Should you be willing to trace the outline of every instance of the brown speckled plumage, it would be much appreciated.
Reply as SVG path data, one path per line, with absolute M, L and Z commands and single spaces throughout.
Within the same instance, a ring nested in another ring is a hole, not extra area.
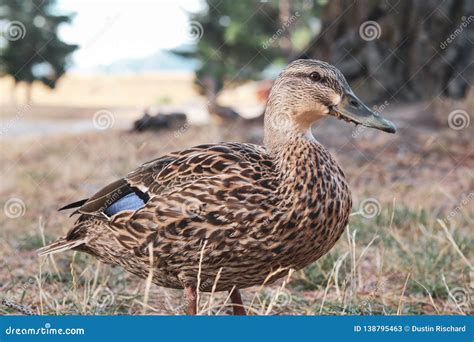
M 282 277 L 291 269 L 302 269 L 329 251 L 344 231 L 351 209 L 351 195 L 342 170 L 326 149 L 311 136 L 310 125 L 322 116 L 331 115 L 329 109 L 340 101 L 347 83 L 334 67 L 320 61 L 296 61 L 283 71 L 273 89 L 267 106 L 265 124 L 265 146 L 241 143 L 224 143 L 203 145 L 168 154 L 143 165 L 120 180 L 110 185 L 86 201 L 77 202 L 68 207 L 79 207 L 76 212 L 80 216 L 66 237 L 44 248 L 40 253 L 45 254 L 72 248 L 91 254 L 106 263 L 118 265 L 142 278 L 146 278 L 150 271 L 150 254 L 153 258 L 153 283 L 170 288 L 195 288 L 198 283 L 198 272 L 200 267 L 200 291 L 210 291 L 220 270 L 220 277 L 216 284 L 218 291 L 239 289 L 262 284 L 271 273 L 281 269 L 269 281 Z M 111 203 L 130 193 L 137 193 L 146 202 L 143 208 L 123 211 L 109 217 L 103 212 Z M 315 70 L 328 79 L 327 83 L 316 83 L 305 75 Z

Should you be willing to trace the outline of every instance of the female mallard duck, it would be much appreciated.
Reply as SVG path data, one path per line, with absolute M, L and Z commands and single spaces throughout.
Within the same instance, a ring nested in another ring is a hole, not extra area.
M 315 261 L 331 249 L 346 227 L 351 209 L 351 194 L 342 170 L 325 148 L 313 138 L 310 129 L 313 122 L 328 116 L 394 133 L 394 125 L 368 108 L 356 97 L 339 70 L 325 62 L 314 60 L 298 60 L 291 63 L 277 78 L 270 94 L 265 114 L 264 146 L 242 143 L 225 143 L 201 145 L 160 157 L 143 165 L 123 178 L 109 185 L 90 198 L 70 204 L 61 209 L 79 208 L 73 213 L 81 215 L 66 236 L 38 251 L 43 255 L 71 249 L 92 254 L 105 263 L 117 264 L 139 277 L 146 278 L 152 269 L 152 280 L 156 285 L 187 290 L 188 314 L 196 314 L 196 286 L 202 291 L 230 291 L 235 314 L 245 314 L 238 289 L 270 282 L 283 276 L 291 269 L 300 269 Z

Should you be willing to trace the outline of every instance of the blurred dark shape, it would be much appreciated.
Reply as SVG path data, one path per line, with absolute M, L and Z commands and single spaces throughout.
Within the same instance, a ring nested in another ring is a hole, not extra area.
M 76 50 L 78 46 L 62 42 L 58 36 L 58 27 L 64 23 L 70 23 L 72 19 L 72 14 L 58 15 L 54 0 L 26 1 L 4 0 L 0 4 L 0 22 L 3 22 L 3 46 L 0 44 L 0 76 L 7 74 L 13 77 L 15 83 L 24 82 L 29 85 L 26 97 L 27 104 L 31 99 L 31 85 L 36 79 L 50 88 L 54 88 L 58 79 L 65 73 L 70 54 Z
M 238 112 L 236 112 L 233 108 L 219 105 L 216 103 L 211 104 L 209 102 L 207 107 L 209 115 L 210 115 L 212 120 L 217 122 L 220 123 L 224 123 L 230 121 L 234 121 L 242 119 Z
M 149 110 L 145 110 L 143 116 L 139 119 L 134 122 L 133 125 L 132 131 L 137 132 L 142 132 L 146 130 L 151 130 L 156 131 L 174 129 L 179 129 L 188 125 L 186 113 L 174 112 L 166 114 L 162 113 L 158 113 L 154 115 L 149 114 Z
M 343 73 L 349 81 L 356 85 L 361 96 L 372 101 L 379 101 L 383 99 L 408 101 L 421 100 L 441 96 L 457 98 L 465 97 L 474 75 L 474 47 L 474 0 L 448 0 L 440 2 L 435 0 L 425 0 L 403 1 L 398 0 L 370 1 L 335 0 L 329 2 L 323 10 L 321 18 L 322 22 L 321 34 L 316 37 L 299 57 L 321 59 L 336 65 Z
M 205 94 L 207 98 L 207 110 L 212 120 L 219 124 L 224 123 L 228 121 L 233 121 L 241 119 L 241 117 L 233 108 L 224 106 L 218 104 L 217 100 L 217 96 L 216 85 L 215 80 L 209 76 L 205 76 L 201 82 L 204 87 Z

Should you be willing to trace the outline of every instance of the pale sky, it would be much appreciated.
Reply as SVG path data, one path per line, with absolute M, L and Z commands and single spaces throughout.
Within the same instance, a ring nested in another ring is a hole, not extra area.
M 127 1 L 119 0 L 61 0 L 57 2 L 57 6 L 61 13 L 68 13 L 75 12 L 76 15 L 71 25 L 62 25 L 59 32 L 61 38 L 70 43 L 74 43 L 80 46 L 73 56 L 74 69 L 85 69 L 102 64 L 109 64 L 119 59 L 142 57 L 148 56 L 161 49 L 173 48 L 189 41 L 189 22 L 187 12 L 195 12 L 203 8 L 202 2 L 198 0 L 165 0 L 161 1 L 131 0 Z

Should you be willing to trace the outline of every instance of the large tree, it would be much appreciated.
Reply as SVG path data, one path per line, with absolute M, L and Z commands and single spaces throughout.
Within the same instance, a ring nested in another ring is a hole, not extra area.
M 407 101 L 427 99 L 438 96 L 464 97 L 474 77 L 474 47 L 474 1 L 470 0 L 415 0 L 411 1 L 389 0 L 380 1 L 366 0 L 334 0 L 327 3 L 321 15 L 322 25 L 321 32 L 300 55 L 300 57 L 322 59 L 337 65 L 350 81 L 354 83 L 360 82 L 358 87 L 375 101 L 386 99 Z
M 59 39 L 57 33 L 59 25 L 71 22 L 71 15 L 57 15 L 54 10 L 54 0 L 31 1 L 11 0 L 3 0 L 0 4 L 0 27 L 1 31 L 0 46 L 0 73 L 12 76 L 16 84 L 20 82 L 25 82 L 30 86 L 35 81 L 40 81 L 49 87 L 54 88 L 58 79 L 65 73 L 69 55 L 77 49 L 76 45 L 67 44 Z M 27 94 L 27 101 L 30 101 L 30 90 Z
M 191 36 L 195 38 L 196 44 L 187 49 L 180 49 L 174 52 L 187 57 L 198 59 L 201 63 L 196 73 L 196 82 L 202 92 L 206 94 L 210 102 L 215 102 L 217 93 L 226 85 L 237 84 L 241 81 L 260 78 L 263 70 L 272 63 L 285 63 L 294 58 L 296 52 L 302 49 L 311 38 L 312 24 L 320 9 L 319 1 L 305 1 L 273 0 L 262 2 L 250 0 L 236 1 L 206 0 L 204 10 L 198 13 L 190 15 Z

